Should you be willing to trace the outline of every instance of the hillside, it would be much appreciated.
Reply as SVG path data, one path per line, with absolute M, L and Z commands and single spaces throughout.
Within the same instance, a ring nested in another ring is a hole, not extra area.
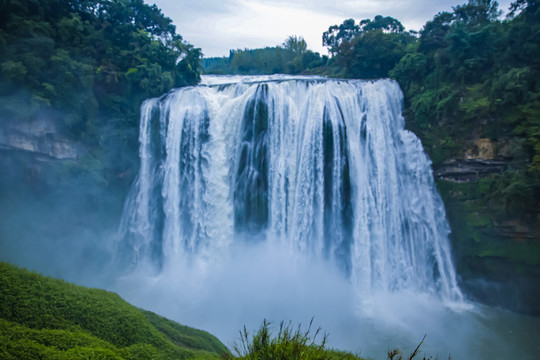
M 101 290 L 87 288 L 44 276 L 21 269 L 7 263 L 0 263 L 0 358 L 5 359 L 165 359 L 218 358 L 224 354 L 228 354 L 228 349 L 216 338 L 208 333 L 181 325 L 150 312 L 139 309 L 122 300 L 117 294 Z

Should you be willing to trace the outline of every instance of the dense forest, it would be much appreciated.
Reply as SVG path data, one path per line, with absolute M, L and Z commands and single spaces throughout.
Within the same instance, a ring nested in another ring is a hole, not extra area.
M 405 111 L 408 127 L 420 136 L 437 169 L 444 169 L 451 159 L 465 159 L 457 164 L 462 168 L 460 175 L 441 180 L 438 184 L 446 204 L 453 231 L 453 238 L 458 268 L 464 279 L 482 276 L 507 284 L 511 288 L 504 291 L 516 294 L 506 298 L 507 303 L 517 302 L 537 314 L 538 278 L 540 271 L 540 223 L 539 219 L 540 179 L 540 70 L 538 61 L 540 54 L 540 16 L 538 0 L 513 2 L 508 19 L 500 21 L 496 1 L 471 1 L 464 5 L 455 7 L 452 13 L 439 13 L 424 26 L 417 41 L 408 47 L 406 53 L 389 75 L 397 79 L 405 94 Z M 489 291 L 481 295 L 487 302 L 495 297 Z M 476 285 L 463 284 L 473 292 Z M 473 171 L 467 173 L 463 169 L 468 167 Z M 439 177 L 446 178 L 442 170 Z

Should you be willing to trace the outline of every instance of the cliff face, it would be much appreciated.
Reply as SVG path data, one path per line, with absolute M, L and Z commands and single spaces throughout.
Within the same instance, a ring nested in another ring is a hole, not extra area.
M 512 157 L 509 151 L 513 145 L 506 143 L 496 143 L 487 139 L 476 139 L 463 153 L 463 157 L 449 160 L 434 168 L 434 174 L 438 187 L 447 209 L 447 214 L 452 230 L 451 238 L 453 243 L 454 256 L 462 287 L 474 299 L 488 304 L 502 306 L 518 311 L 540 315 L 540 306 L 537 300 L 540 296 L 540 207 L 517 211 L 502 204 L 494 204 L 490 199 L 495 190 L 491 178 L 522 164 L 522 160 Z
M 41 116 L 31 121 L 3 121 L 0 125 L 0 151 L 19 151 L 32 153 L 35 159 L 43 161 L 50 160 L 78 160 L 85 152 L 85 148 L 62 132 L 54 118 L 46 116 Z
M 519 147 L 511 140 L 501 141 L 497 142 L 484 138 L 479 139 L 471 140 L 462 151 L 462 156 L 445 161 L 434 169 L 434 176 L 439 179 L 454 182 L 465 182 L 476 181 L 494 174 L 501 174 L 512 167 L 519 166 L 528 161 L 523 156 L 523 154 L 517 153 L 515 149 Z

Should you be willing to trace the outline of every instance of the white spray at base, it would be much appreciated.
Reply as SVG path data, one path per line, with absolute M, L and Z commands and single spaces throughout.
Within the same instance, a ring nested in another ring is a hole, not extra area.
M 410 350 L 427 334 L 426 348 L 439 356 L 484 354 L 473 335 L 488 336 L 481 319 L 467 310 L 458 287 L 448 240 L 449 230 L 442 201 L 435 188 L 429 160 L 415 135 L 404 129 L 401 92 L 397 83 L 389 80 L 368 81 L 276 76 L 272 77 L 206 77 L 206 85 L 175 90 L 158 99 L 146 100 L 141 111 L 140 146 L 141 168 L 125 205 L 118 257 L 133 270 L 118 283 L 117 290 L 130 301 L 186 324 L 208 330 L 229 344 L 244 325 L 254 330 L 265 318 L 275 321 L 286 320 L 307 323 L 311 317 L 330 333 L 330 344 L 382 359 L 387 348 L 398 345 Z

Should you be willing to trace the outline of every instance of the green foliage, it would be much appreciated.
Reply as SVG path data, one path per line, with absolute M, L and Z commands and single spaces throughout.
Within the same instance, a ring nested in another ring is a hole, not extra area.
M 39 233 L 41 242 L 58 243 L 69 238 L 70 243 L 81 243 L 81 233 L 93 232 L 97 243 L 103 234 L 117 227 L 125 196 L 137 172 L 138 162 L 138 130 L 140 103 L 148 97 L 159 96 L 173 87 L 197 84 L 199 80 L 200 50 L 184 42 L 169 19 L 155 5 L 151 6 L 140 0 L 10 0 L 0 2 L 0 128 L 26 128 L 45 119 L 54 129 L 52 137 L 76 144 L 78 160 L 37 162 L 31 154 L 3 151 L 0 161 L 2 175 L 16 173 L 20 176 L 0 177 L 1 193 L 10 193 L 9 202 L 5 196 L 0 207 L 0 213 L 5 214 L 0 221 L 4 244 L 31 242 Z M 25 223 L 30 225 L 20 227 L 14 223 Z
M 327 335 L 323 335 L 321 340 L 317 343 L 317 338 L 320 332 L 320 328 L 313 333 L 312 330 L 312 320 L 305 331 L 300 324 L 296 329 L 290 324 L 280 323 L 277 335 L 274 334 L 270 322 L 264 320 L 258 331 L 252 337 L 245 327 L 240 333 L 240 340 L 232 346 L 237 355 L 237 359 L 264 360 L 284 359 L 289 360 L 306 360 L 315 359 L 336 360 L 340 359 L 347 360 L 363 360 L 359 357 L 349 353 L 334 350 L 326 349 L 326 345 Z
M 317 53 L 307 49 L 307 45 L 303 37 L 291 36 L 280 46 L 257 49 L 231 50 L 229 57 L 217 58 L 207 58 L 203 60 L 203 69 L 206 74 L 240 74 L 247 75 L 284 74 L 316 73 L 321 71 L 321 69 L 326 63 L 328 57 L 322 57 Z
M 411 33 L 405 32 L 402 24 L 394 18 L 377 15 L 373 20 L 363 19 L 357 26 L 353 19 L 346 20 L 340 25 L 333 25 L 323 35 L 323 45 L 327 46 L 330 52 L 334 55 L 330 64 L 331 72 L 338 76 L 358 78 L 377 78 L 388 77 L 389 73 L 403 57 L 406 49 L 409 44 L 413 43 L 415 38 Z
M 303 329 L 300 323 L 296 328 L 291 323 L 285 324 L 282 320 L 276 334 L 270 322 L 264 320 L 257 332 L 251 336 L 245 327 L 240 333 L 239 339 L 233 346 L 236 357 L 229 355 L 224 358 L 230 360 L 234 359 L 257 360 L 273 360 L 277 359 L 288 360 L 363 360 L 358 355 L 333 349 L 326 348 L 327 334 L 322 335 L 320 341 L 317 341 L 322 328 L 312 331 L 313 318 L 307 328 Z M 395 349 L 388 352 L 388 360 L 399 360 L 403 359 L 402 354 L 399 350 Z M 411 354 L 406 358 L 410 360 L 415 359 L 421 353 L 420 349 L 426 337 L 426 335 Z M 433 358 L 422 357 L 424 360 Z
M 292 36 L 289 36 L 282 46 L 285 49 L 297 54 L 304 54 L 307 50 L 307 44 L 305 40 L 301 37 L 297 37 L 296 35 Z
M 339 46 L 344 42 L 350 41 L 357 35 L 360 30 L 359 25 L 356 25 L 354 19 L 346 19 L 343 23 L 339 25 L 333 25 L 329 27 L 328 31 L 323 33 L 322 40 L 323 46 L 327 47 L 332 55 L 335 55 L 338 51 Z
M 378 14 L 373 20 L 369 19 L 363 19 L 357 26 L 354 19 L 348 19 L 338 26 L 339 25 L 333 25 L 329 27 L 328 31 L 324 32 L 322 38 L 323 46 L 326 46 L 332 55 L 341 55 L 343 49 L 349 47 L 349 43 L 353 42 L 353 40 L 375 31 L 384 33 L 399 34 L 404 32 L 404 27 L 397 19 L 390 17 L 384 17 Z
M 235 74 L 231 66 L 231 60 L 234 55 L 233 51 L 230 52 L 230 57 L 219 57 L 203 58 L 202 63 L 203 72 L 206 74 L 220 75 L 229 74 Z
M 17 268 L 6 263 L 0 263 L 0 354 L 2 358 L 9 359 L 160 359 L 177 358 L 181 359 L 199 357 L 215 358 L 228 352 L 227 348 L 211 335 L 205 332 L 180 325 L 149 312 L 138 309 L 123 301 L 118 295 L 102 290 L 90 289 L 49 278 Z
M 390 73 L 400 84 L 404 92 L 408 127 L 418 133 L 436 166 L 447 159 L 463 157 L 465 144 L 479 138 L 488 138 L 505 143 L 513 139 L 513 144 L 520 144 L 521 148 L 512 153 L 528 155 L 505 159 L 514 161 L 515 175 L 499 177 L 493 180 L 499 190 L 485 195 L 487 199 L 503 199 L 505 204 L 501 211 L 511 209 L 525 211 L 532 208 L 529 201 L 523 201 L 504 179 L 512 178 L 514 188 L 524 192 L 524 197 L 537 202 L 539 191 L 539 182 L 535 180 L 540 172 L 540 141 L 538 120 L 540 116 L 540 49 L 537 45 L 540 41 L 540 15 L 535 1 L 527 5 L 521 4 L 522 12 L 510 20 L 502 21 L 496 20 L 499 15 L 496 1 L 486 0 L 471 0 L 466 4 L 455 7 L 453 12 L 440 13 L 425 25 L 415 46 L 409 46 L 405 54 Z M 529 159 L 529 163 L 519 163 L 524 158 Z
M 172 321 L 148 311 L 144 311 L 145 316 L 156 329 L 163 333 L 175 344 L 179 346 L 194 349 L 201 349 L 211 353 L 224 354 L 228 353 L 228 349 L 216 338 L 203 331 L 185 326 Z
M 349 42 L 342 44 L 334 60 L 343 68 L 344 74 L 347 77 L 367 79 L 388 77 L 389 73 L 405 54 L 405 50 L 412 38 L 409 34 L 401 33 L 386 33 L 381 30 L 377 29 L 363 33 L 361 36 L 356 37 Z
M 374 30 L 379 30 L 383 31 L 387 33 L 400 33 L 404 32 L 405 28 L 397 19 L 390 17 L 384 17 L 378 14 L 373 20 L 365 19 L 360 22 L 360 29 L 364 32 L 368 32 Z
M 469 0 L 467 4 L 459 5 L 453 8 L 455 16 L 460 22 L 470 26 L 484 26 L 497 19 L 501 13 L 498 9 L 498 2 L 493 0 Z
M 174 87 L 196 84 L 199 80 L 198 65 L 201 53 L 190 45 L 183 42 L 169 18 L 165 17 L 157 7 L 147 5 L 141 0 L 12 0 L 0 2 L 1 23 L 0 30 L 0 108 L 4 121 L 20 122 L 34 120 L 45 113 L 54 115 L 56 122 L 73 137 L 95 150 L 94 155 L 110 154 L 118 159 L 117 166 L 125 169 L 132 166 L 136 153 L 138 115 L 141 101 L 148 97 L 158 96 Z M 106 172 L 102 176 L 108 177 L 115 171 L 104 159 L 100 159 L 106 166 Z M 119 152 L 127 148 L 132 155 L 129 161 L 119 162 L 127 157 Z

